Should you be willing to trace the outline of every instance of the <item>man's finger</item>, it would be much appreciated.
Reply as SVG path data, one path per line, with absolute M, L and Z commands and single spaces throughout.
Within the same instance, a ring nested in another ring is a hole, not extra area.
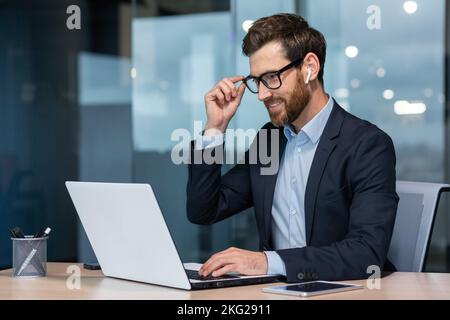
M 223 275 L 233 271 L 237 271 L 237 266 L 234 264 L 229 264 L 213 272 L 212 275 L 214 277 L 219 277 Z
M 243 95 L 245 91 L 246 87 L 247 86 L 243 83 L 238 87 L 237 92 L 237 97 L 242 98 Z
M 202 275 L 206 276 L 210 274 L 214 271 L 228 264 L 231 264 L 236 263 L 236 255 L 232 253 L 227 253 L 224 251 L 221 252 L 216 254 L 207 261 L 202 267 Z
M 203 270 L 202 276 L 207 276 L 217 269 L 218 269 L 228 264 L 227 260 L 220 258 L 219 258 L 212 260 Z
M 224 265 L 224 260 L 220 257 L 213 257 L 215 258 L 210 258 L 202 267 L 202 273 L 205 277 L 206 276 L 210 274 L 215 270 L 220 267 Z
M 232 81 L 234 83 L 235 83 L 244 79 L 246 77 L 242 76 L 237 76 L 235 77 L 229 77 L 228 79 Z
M 219 252 L 214 254 L 200 267 L 199 272 L 201 275 L 205 270 L 209 269 L 210 264 L 215 260 L 219 258 L 222 252 Z
M 218 85 L 217 85 L 224 94 L 227 101 L 230 101 L 232 94 L 232 90 L 226 82 L 219 82 Z
M 232 97 L 236 97 L 237 93 L 237 90 L 235 85 L 230 79 L 226 78 L 223 81 L 227 84 L 231 91 L 232 95 Z
M 218 100 L 222 106 L 225 102 L 225 97 L 221 89 L 220 88 L 216 88 L 216 89 L 213 94 L 214 97 L 215 95 L 216 100 Z
M 205 275 L 205 276 L 209 274 L 208 270 L 209 270 L 211 265 L 214 261 L 218 259 L 218 257 L 219 253 L 217 253 L 212 256 L 203 264 L 199 270 L 199 274 L 201 275 Z

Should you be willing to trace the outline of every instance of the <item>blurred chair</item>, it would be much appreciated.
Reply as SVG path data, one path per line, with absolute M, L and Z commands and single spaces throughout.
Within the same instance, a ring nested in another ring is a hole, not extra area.
M 397 181 L 396 188 L 400 199 L 390 247 L 388 254 L 388 258 L 394 265 L 398 271 L 409 272 L 422 272 L 431 238 L 434 220 L 440 199 L 441 193 L 450 191 L 450 184 L 445 184 L 427 183 L 417 182 Z

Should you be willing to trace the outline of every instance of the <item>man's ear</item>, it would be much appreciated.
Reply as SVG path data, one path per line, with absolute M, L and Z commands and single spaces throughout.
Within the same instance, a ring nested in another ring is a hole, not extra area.
M 306 84 L 317 79 L 321 66 L 318 58 L 315 54 L 310 52 L 305 56 L 304 61 L 303 63 L 305 67 L 304 70 L 304 76 L 305 82 Z

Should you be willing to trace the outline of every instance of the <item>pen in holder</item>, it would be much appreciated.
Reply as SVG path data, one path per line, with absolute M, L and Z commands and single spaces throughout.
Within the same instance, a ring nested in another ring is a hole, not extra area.
M 41 277 L 46 276 L 47 248 L 47 244 L 48 234 L 43 237 L 35 238 L 32 236 L 26 236 L 23 238 L 10 238 L 13 242 L 13 277 Z

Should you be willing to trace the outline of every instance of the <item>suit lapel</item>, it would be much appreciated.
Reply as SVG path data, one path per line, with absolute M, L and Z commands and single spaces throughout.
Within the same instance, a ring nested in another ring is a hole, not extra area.
M 339 134 L 342 123 L 344 119 L 345 111 L 334 101 L 334 106 L 323 132 L 313 159 L 308 177 L 305 194 L 305 218 L 306 240 L 307 245 L 310 245 L 311 238 L 311 234 L 316 206 L 316 203 L 318 191 L 325 167 L 331 154 L 335 148 L 337 143 L 337 137 Z
M 305 194 L 305 218 L 306 240 L 307 245 L 311 244 L 310 243 L 312 226 L 313 222 L 316 204 L 317 193 L 324 170 L 329 157 L 336 145 L 336 141 L 332 141 L 324 138 L 323 143 L 320 141 L 313 160 L 310 170 L 306 187 Z

